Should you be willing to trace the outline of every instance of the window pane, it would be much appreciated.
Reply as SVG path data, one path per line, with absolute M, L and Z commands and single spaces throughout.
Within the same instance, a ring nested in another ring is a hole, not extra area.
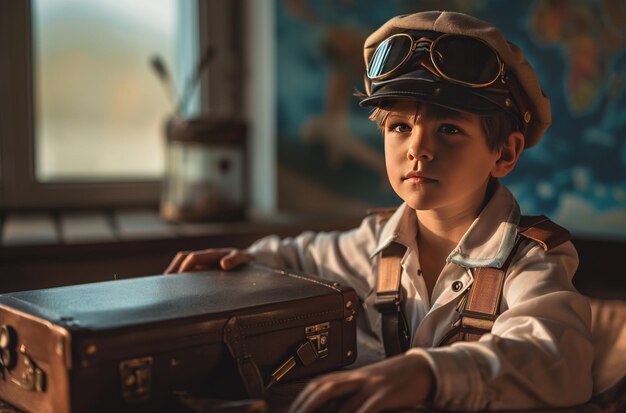
M 99 181 L 157 179 L 162 175 L 164 164 L 164 145 L 162 126 L 173 105 L 148 63 L 152 55 L 159 54 L 169 67 L 181 57 L 175 55 L 175 47 L 184 23 L 176 0 L 36 0 L 32 2 L 33 14 L 33 25 L 35 120 L 35 152 L 36 176 L 40 182 L 63 181 Z

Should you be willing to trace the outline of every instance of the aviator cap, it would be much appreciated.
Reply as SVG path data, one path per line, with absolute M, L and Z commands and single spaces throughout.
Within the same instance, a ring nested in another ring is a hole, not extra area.
M 517 46 L 507 41 L 499 29 L 488 23 L 465 14 L 453 12 L 430 11 L 394 17 L 369 36 L 364 44 L 364 58 L 368 70 L 374 53 L 379 45 L 391 36 L 402 33 L 408 34 L 414 39 L 425 38 L 434 40 L 443 34 L 451 34 L 472 37 L 486 43 L 499 57 L 504 66 L 503 78 L 486 87 L 469 86 L 449 81 L 431 69 L 426 70 L 424 65 L 416 64 L 420 53 L 415 53 L 406 64 L 383 79 L 365 77 L 365 87 L 367 94 L 360 103 L 363 106 L 378 106 L 383 100 L 400 99 L 414 99 L 484 116 L 498 110 L 502 110 L 514 116 L 518 121 L 525 136 L 525 148 L 532 147 L 539 141 L 551 123 L 551 112 L 549 99 L 542 90 L 537 75 Z M 464 70 L 462 66 L 457 70 Z

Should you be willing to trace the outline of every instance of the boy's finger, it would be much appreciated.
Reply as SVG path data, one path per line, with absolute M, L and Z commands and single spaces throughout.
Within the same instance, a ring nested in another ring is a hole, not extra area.
M 238 250 L 234 250 L 220 260 L 220 265 L 223 270 L 229 270 L 252 261 L 253 257 L 248 254 Z
M 392 407 L 393 404 L 390 406 L 386 399 L 380 394 L 374 394 L 364 401 L 364 402 L 356 412 L 358 413 L 362 413 L 379 412 L 384 410 L 388 407 Z
M 327 381 L 320 385 L 314 386 L 309 389 L 306 388 L 296 399 L 289 409 L 289 413 L 306 413 L 313 412 L 321 407 L 331 403 L 333 399 L 340 398 L 354 392 L 360 385 L 360 381 L 356 380 L 342 380 L 338 382 Z M 335 407 L 334 411 L 339 410 Z
M 339 413 L 352 413 L 357 411 L 361 407 L 366 404 L 367 400 L 373 395 L 369 392 L 362 390 L 356 392 L 346 399 L 346 397 L 342 398 L 341 402 L 338 402 L 336 407 Z
M 187 256 L 190 253 L 187 251 L 180 251 L 182 252 L 178 252 L 167 268 L 164 272 L 164 274 L 171 274 L 177 272 L 177 270 L 183 261 Z
M 187 257 L 183 261 L 179 268 L 178 272 L 184 272 L 193 270 L 197 266 L 205 264 L 209 264 L 214 263 L 220 260 L 223 256 L 227 255 L 230 250 L 228 249 L 212 249 L 206 250 L 193 252 L 189 253 Z

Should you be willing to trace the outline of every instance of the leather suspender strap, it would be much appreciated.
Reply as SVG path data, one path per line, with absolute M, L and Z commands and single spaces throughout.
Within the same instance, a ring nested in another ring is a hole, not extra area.
M 543 215 L 538 216 L 520 216 L 520 222 L 517 229 L 519 234 L 536 242 L 546 251 L 556 247 L 570 240 L 572 235 L 564 228 L 553 222 Z
M 515 243 L 505 262 L 501 268 L 483 267 L 475 269 L 473 286 L 466 294 L 467 299 L 459 306 L 461 317 L 458 326 L 445 337 L 439 345 L 449 344 L 457 340 L 476 341 L 484 334 L 490 332 L 497 317 L 498 317 L 504 281 L 507 271 L 520 244 L 525 238 L 535 241 L 547 251 L 569 241 L 571 237 L 570 233 L 544 216 L 521 216 L 517 229 L 518 235 Z M 381 312 L 384 345 L 387 357 L 406 351 L 410 344 L 409 329 L 401 308 L 400 282 L 402 271 L 401 260 L 405 252 L 405 247 L 393 241 L 381 254 L 379 264 L 375 306 Z
M 499 313 L 500 304 L 504 279 L 509 266 L 521 242 L 525 238 L 535 241 L 547 251 L 570 240 L 571 236 L 567 230 L 551 221 L 546 216 L 521 216 L 517 230 L 518 234 L 516 242 L 505 263 L 500 269 L 488 267 L 476 269 L 474 276 L 474 283 L 469 293 L 469 297 L 461 314 L 461 339 L 468 341 L 478 340 L 482 334 L 490 332 Z
M 469 292 L 469 296 L 461 313 L 461 339 L 467 341 L 476 341 L 483 334 L 490 332 L 499 313 L 500 304 L 505 276 L 509 266 L 521 242 L 522 237 L 518 235 L 515 243 L 505 263 L 501 268 L 489 267 L 483 267 L 477 268 L 474 274 L 474 282 Z
M 397 243 L 393 242 L 383 250 L 380 256 L 378 267 L 378 279 L 377 284 L 375 306 L 381 314 L 381 320 L 384 346 L 387 357 L 399 354 L 407 350 L 409 346 L 409 339 L 408 326 L 401 308 L 402 301 L 400 283 L 402 272 L 401 260 L 405 252 L 405 247 Z

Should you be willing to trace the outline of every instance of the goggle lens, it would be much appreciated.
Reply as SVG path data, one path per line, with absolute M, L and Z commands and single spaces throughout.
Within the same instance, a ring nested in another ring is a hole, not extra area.
M 500 71 L 500 63 L 498 58 L 494 51 L 488 46 L 482 42 L 469 37 L 461 36 L 445 36 L 433 44 L 431 54 L 433 63 L 438 70 L 450 79 L 478 86 L 491 84 L 498 78 Z
M 373 55 L 368 68 L 367 75 L 371 79 L 383 76 L 394 71 L 411 55 L 413 42 L 411 38 L 407 36 L 394 36 L 385 40 L 378 46 Z
M 501 62 L 495 51 L 481 41 L 468 36 L 454 35 L 443 35 L 436 39 L 429 48 L 415 47 L 415 42 L 412 37 L 407 34 L 393 35 L 381 43 L 374 52 L 367 70 L 367 76 L 373 80 L 381 80 L 387 77 L 401 67 L 415 53 L 426 52 L 430 51 L 431 60 L 439 75 L 450 81 L 454 81 L 476 87 L 483 87 L 493 83 L 501 73 Z M 423 42 L 418 42 L 420 46 Z

